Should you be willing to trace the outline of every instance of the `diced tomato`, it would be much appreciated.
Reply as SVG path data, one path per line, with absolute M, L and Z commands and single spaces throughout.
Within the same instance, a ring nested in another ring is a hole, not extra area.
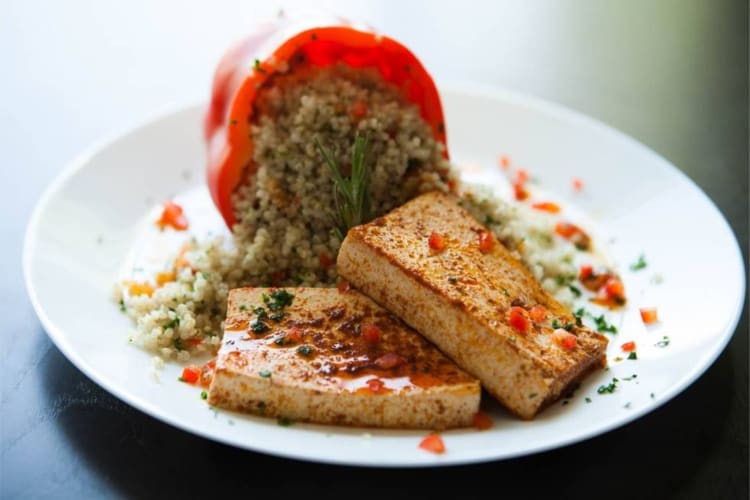
M 474 415 L 473 420 L 473 424 L 476 429 L 481 430 L 485 430 L 490 429 L 493 425 L 493 420 L 489 416 L 482 412 L 479 412 Z
M 323 252 L 324 253 L 321 253 L 319 257 L 320 263 L 322 268 L 326 270 L 330 268 L 332 264 L 331 260 L 327 253 Z
M 509 323 L 513 328 L 522 333 L 527 333 L 530 327 L 530 323 L 527 311 L 521 307 L 514 306 L 510 308 L 508 320 Z
M 444 236 L 434 231 L 429 236 L 428 244 L 430 248 L 437 251 L 441 251 L 445 249 L 446 243 Z
M 490 231 L 482 230 L 478 232 L 478 240 L 479 248 L 482 253 L 486 253 L 492 250 L 494 243 L 494 237 Z
M 186 340 L 186 342 L 194 346 L 196 346 L 202 343 L 203 341 L 203 339 L 199 338 L 190 338 Z
M 619 278 L 615 277 L 610 277 L 607 281 L 604 286 L 604 290 L 608 298 L 617 300 L 625 298 L 624 286 Z
M 516 178 L 515 183 L 518 184 L 523 184 L 527 181 L 529 177 L 527 171 L 523 169 L 518 169 L 516 174 Z
M 370 323 L 365 323 L 362 328 L 362 335 L 365 341 L 373 344 L 379 342 L 381 335 L 380 329 L 377 325 Z
M 589 250 L 591 246 L 591 239 L 581 228 L 571 223 L 560 221 L 555 225 L 555 232 L 562 237 L 569 240 L 580 250 Z
M 352 106 L 350 111 L 353 118 L 358 120 L 364 118 L 368 112 L 368 108 L 366 102 L 361 100 L 357 100 Z
M 566 350 L 570 350 L 574 349 L 577 345 L 577 340 L 576 336 L 569 332 L 563 329 L 556 329 L 552 334 L 552 339 L 561 347 Z
M 573 177 L 572 182 L 573 190 L 580 191 L 583 189 L 584 185 L 583 181 L 581 179 Z
M 155 279 L 158 286 L 160 287 L 169 282 L 176 281 L 176 273 L 172 271 L 173 272 L 160 272 L 156 274 Z
M 523 184 L 519 183 L 514 183 L 513 186 L 515 200 L 522 201 L 528 199 L 529 195 L 528 191 L 526 189 Z
M 585 264 L 580 267 L 578 279 L 583 282 L 593 276 L 593 268 L 591 265 Z
M 499 157 L 498 162 L 501 167 L 505 170 L 507 170 L 510 166 L 511 162 L 509 157 L 505 155 Z
M 644 324 L 649 325 L 654 323 L 658 321 L 657 308 L 653 307 L 647 308 L 640 308 L 640 313 L 642 320 Z
M 300 329 L 296 327 L 290 327 L 287 331 L 285 335 L 285 339 L 292 342 L 297 343 L 301 342 L 302 338 L 302 333 Z
M 345 281 L 339 281 L 337 284 L 337 289 L 339 293 L 344 293 L 348 292 L 351 288 L 351 286 L 349 282 Z
M 373 392 L 377 393 L 383 390 L 384 386 L 384 384 L 381 379 L 374 378 L 369 380 L 366 383 L 369 389 Z
M 445 447 L 444 443 L 442 439 L 438 434 L 432 433 L 425 437 L 419 444 L 419 448 L 429 452 L 437 454 L 441 454 L 445 452 Z
M 532 204 L 532 208 L 542 211 L 545 211 L 551 213 L 560 213 L 560 207 L 558 204 L 551 202 L 537 202 Z
M 135 282 L 129 284 L 128 290 L 130 294 L 135 296 L 140 295 L 146 295 L 150 297 L 154 293 L 154 289 L 149 283 L 143 283 Z
M 182 381 L 191 384 L 195 384 L 199 380 L 201 373 L 201 369 L 199 366 L 191 365 L 184 368 L 182 374 Z
M 164 206 L 161 216 L 156 222 L 157 226 L 163 229 L 168 226 L 170 226 L 179 231 L 186 230 L 188 227 L 188 223 L 187 219 L 183 213 L 182 207 L 171 201 L 167 201 Z
M 386 353 L 375 360 L 374 364 L 379 368 L 389 370 L 405 364 L 408 361 L 403 357 L 394 353 Z
M 530 316 L 533 321 L 538 323 L 542 322 L 546 319 L 547 315 L 547 309 L 543 306 L 538 304 L 533 306 L 529 311 Z
M 623 344 L 621 346 L 622 351 L 627 352 L 631 352 L 635 350 L 636 348 L 636 344 L 634 341 L 630 341 Z

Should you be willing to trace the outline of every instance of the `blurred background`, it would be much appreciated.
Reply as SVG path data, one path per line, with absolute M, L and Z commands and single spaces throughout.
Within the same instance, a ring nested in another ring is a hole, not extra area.
M 164 447 L 187 453 L 198 447 L 214 464 L 248 456 L 174 430 L 127 407 L 97 387 L 72 366 L 47 339 L 26 298 L 20 267 L 22 234 L 35 202 L 55 175 L 82 149 L 172 108 L 206 100 L 214 68 L 223 51 L 260 19 L 317 6 L 350 18 L 363 20 L 411 47 L 439 82 L 474 81 L 529 94 L 578 110 L 629 134 L 675 164 L 700 185 L 728 218 L 745 253 L 748 239 L 748 8 L 747 0 L 616 0 L 310 1 L 170 0 L 161 1 L 3 0 L 0 18 L 0 142 L 3 194 L 0 199 L 4 280 L 0 281 L 2 391 L 0 480 L 9 496 L 53 496 L 62 490 L 85 497 L 113 491 L 130 496 L 153 492 L 160 477 L 142 459 L 156 452 L 154 460 L 170 460 Z M 611 467 L 626 467 L 651 483 L 654 496 L 713 497 L 719 484 L 727 497 L 747 498 L 748 408 L 747 311 L 730 346 L 709 372 L 673 403 L 623 430 L 573 448 L 505 464 L 504 485 L 516 484 L 527 466 L 551 467 L 561 461 L 577 463 L 601 476 L 609 476 Z M 672 451 L 651 449 L 652 430 L 684 438 Z M 439 486 L 470 472 L 457 469 L 429 477 Z M 651 455 L 634 462 L 638 446 L 648 450 Z M 488 477 L 491 465 L 472 469 Z M 624 450 L 619 458 L 610 454 L 614 447 Z M 130 482 L 133 473 L 144 482 Z M 557 482 L 553 491 L 567 491 Z

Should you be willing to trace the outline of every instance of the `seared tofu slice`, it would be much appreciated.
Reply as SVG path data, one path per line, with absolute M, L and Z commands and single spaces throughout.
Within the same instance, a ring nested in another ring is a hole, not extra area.
M 436 345 L 460 366 L 480 380 L 485 389 L 514 413 L 525 419 L 532 419 L 539 410 L 559 397 L 590 370 L 603 364 L 607 342 L 605 337 L 579 324 L 569 310 L 547 294 L 529 271 L 503 245 L 498 242 L 449 195 L 435 192 L 419 197 L 368 224 L 352 228 L 343 242 L 337 261 L 338 273 L 363 292 L 398 316 Z
M 218 354 L 215 373 L 208 395 L 209 404 L 227 409 L 315 423 L 378 427 L 439 429 L 470 426 L 479 406 L 481 389 L 478 381 L 463 371 L 427 341 L 393 315 L 354 289 L 340 291 L 335 288 L 243 288 L 230 291 L 223 343 Z

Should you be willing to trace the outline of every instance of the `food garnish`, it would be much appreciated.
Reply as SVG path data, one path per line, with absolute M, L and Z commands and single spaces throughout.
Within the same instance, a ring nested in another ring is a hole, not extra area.
M 181 206 L 171 201 L 167 201 L 164 205 L 160 218 L 156 222 L 157 226 L 163 229 L 169 226 L 179 231 L 183 231 L 189 228 L 188 222 Z
M 649 307 L 645 308 L 639 308 L 640 315 L 642 320 L 645 325 L 652 325 L 658 321 L 658 313 L 656 307 Z
M 419 448 L 434 454 L 443 454 L 446 450 L 444 443 L 442 439 L 438 434 L 432 433 L 425 437 L 419 444 Z

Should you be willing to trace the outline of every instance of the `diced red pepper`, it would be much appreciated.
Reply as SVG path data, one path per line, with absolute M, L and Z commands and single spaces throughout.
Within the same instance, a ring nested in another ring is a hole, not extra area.
M 555 214 L 560 212 L 560 207 L 558 204 L 551 202 L 537 202 L 532 204 L 532 208 L 543 211 L 551 213 L 555 213 Z
M 613 277 L 608 279 L 604 286 L 604 290 L 608 298 L 617 300 L 620 299 L 625 299 L 625 295 L 624 286 L 619 278 Z
M 578 279 L 583 282 L 593 276 L 593 268 L 591 265 L 585 264 L 580 267 Z
M 642 320 L 644 324 L 649 325 L 654 323 L 658 321 L 657 308 L 653 307 L 647 308 L 640 308 L 640 313 Z
M 442 439 L 438 434 L 432 433 L 425 437 L 419 444 L 419 448 L 432 453 L 439 454 L 444 453 L 446 449 L 444 443 Z
M 381 332 L 378 326 L 374 324 L 370 323 L 365 323 L 362 328 L 362 335 L 365 341 L 373 344 L 379 342 L 381 336 Z
M 184 368 L 182 374 L 182 381 L 191 384 L 195 384 L 199 380 L 201 373 L 201 368 L 198 366 L 192 365 Z
M 493 425 L 493 420 L 489 416 L 482 412 L 479 412 L 474 415 L 473 420 L 473 424 L 476 429 L 481 430 L 485 430 L 490 429 Z
M 569 332 L 563 329 L 556 329 L 552 335 L 552 339 L 561 347 L 566 350 L 570 350 L 574 349 L 577 345 L 577 340 L 576 336 Z
M 394 353 L 386 353 L 375 360 L 374 364 L 379 368 L 387 370 L 393 369 L 406 363 L 408 361 L 403 357 Z
M 581 179 L 577 178 L 573 178 L 572 182 L 573 188 L 573 189 L 577 191 L 581 191 L 583 189 L 584 185 L 583 181 Z
M 351 288 L 351 286 L 349 282 L 345 281 L 339 281 L 337 284 L 337 289 L 339 293 L 344 293 L 348 292 Z
M 380 379 L 374 378 L 369 380 L 366 383 L 368 387 L 372 392 L 377 393 L 382 391 L 384 387 L 384 383 Z
M 486 230 L 482 230 L 478 232 L 478 240 L 479 248 L 482 253 L 486 253 L 492 250 L 494 243 L 494 238 L 491 232 Z
M 196 346 L 202 343 L 203 341 L 203 339 L 199 338 L 190 338 L 186 340 L 186 342 L 194 346 Z
M 513 186 L 515 200 L 522 201 L 528 199 L 529 195 L 528 191 L 526 189 L 523 184 L 519 183 L 514 183 Z
M 630 341 L 623 344 L 621 346 L 622 351 L 627 352 L 631 352 L 635 350 L 636 348 L 636 344 L 634 341 Z
M 562 237 L 569 240 L 580 250 L 589 250 L 591 246 L 591 239 L 581 228 L 568 222 L 560 221 L 555 225 L 555 232 Z
M 320 254 L 319 258 L 321 266 L 323 269 L 327 270 L 331 267 L 332 263 L 330 258 L 327 253 L 324 252 Z
M 182 207 L 171 201 L 167 201 L 164 205 L 162 213 L 160 217 L 156 222 L 157 226 L 163 229 L 168 226 L 172 226 L 175 230 L 182 231 L 188 229 L 188 223 L 187 219 L 183 213 Z
M 302 333 L 300 329 L 296 327 L 290 327 L 287 331 L 285 335 L 285 339 L 291 342 L 296 343 L 301 342 L 302 338 Z
M 439 251 L 444 250 L 446 246 L 446 242 L 444 236 L 434 231 L 430 234 L 428 242 L 429 246 L 432 250 Z
M 366 103 L 361 100 L 357 100 L 352 106 L 350 111 L 353 118 L 358 120 L 364 118 L 368 112 L 368 108 Z
M 505 155 L 499 157 L 498 161 L 500 166 L 505 170 L 507 170 L 510 166 L 511 162 L 509 157 Z
M 518 169 L 516 174 L 516 178 L 515 183 L 518 184 L 523 184 L 528 180 L 529 176 L 526 170 L 522 169 Z
M 530 323 L 527 311 L 521 307 L 514 306 L 510 308 L 508 320 L 509 324 L 515 329 L 521 333 L 527 333 L 530 327 Z
M 538 304 L 533 306 L 529 311 L 530 316 L 533 321 L 537 323 L 543 322 L 547 316 L 547 309 L 543 306 Z

